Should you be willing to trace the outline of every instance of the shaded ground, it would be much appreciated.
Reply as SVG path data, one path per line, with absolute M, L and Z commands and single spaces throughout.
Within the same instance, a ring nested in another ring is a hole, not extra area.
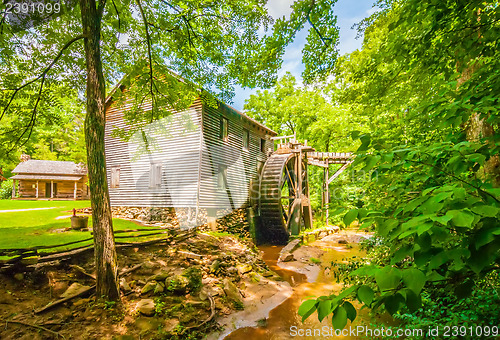
M 0 274 L 0 318 L 3 325 L 0 329 L 0 339 L 39 339 L 56 338 L 56 333 L 68 339 L 140 339 L 171 338 L 175 339 L 200 338 L 205 334 L 220 328 L 216 320 L 284 291 L 289 287 L 286 282 L 276 281 L 279 277 L 267 267 L 252 243 L 230 236 L 215 237 L 207 234 L 199 234 L 173 246 L 151 246 L 140 248 L 128 248 L 119 250 L 119 268 L 141 267 L 121 277 L 122 306 L 107 301 L 98 301 L 94 295 L 77 297 L 43 313 L 35 315 L 34 311 L 60 298 L 70 287 L 75 288 L 75 283 L 84 286 L 93 286 L 93 279 L 82 272 L 93 274 L 92 254 L 35 270 L 18 269 Z M 143 301 L 152 302 L 152 306 L 145 305 Z M 9 323 L 9 320 L 25 324 Z M 79 269 L 69 265 L 79 265 Z

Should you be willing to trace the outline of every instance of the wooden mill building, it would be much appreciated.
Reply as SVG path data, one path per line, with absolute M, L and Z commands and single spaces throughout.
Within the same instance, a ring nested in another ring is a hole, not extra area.
M 12 198 L 18 197 L 28 199 L 71 199 L 76 200 L 89 199 L 89 191 L 87 185 L 87 171 L 85 166 L 68 161 L 58 161 L 34 160 L 28 159 L 20 163 L 13 171 L 16 175 L 10 178 L 13 180 L 13 189 Z
M 106 102 L 106 128 L 105 135 L 107 171 L 111 203 L 112 207 L 165 207 L 212 210 L 242 208 L 248 202 L 251 185 L 255 186 L 258 172 L 273 149 L 271 137 L 278 135 L 270 129 L 242 113 L 221 102 L 217 102 L 217 107 L 206 104 L 198 97 L 187 110 L 173 113 L 165 118 L 155 121 L 136 133 L 127 141 L 113 135 L 113 131 L 118 128 L 128 130 L 128 126 L 124 119 L 124 108 L 128 105 L 117 105 L 110 94 Z

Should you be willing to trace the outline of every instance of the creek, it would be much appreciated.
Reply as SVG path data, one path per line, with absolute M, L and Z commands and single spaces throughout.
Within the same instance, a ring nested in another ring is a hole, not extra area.
M 270 311 L 268 318 L 260 321 L 258 327 L 246 327 L 237 329 L 224 338 L 227 340 L 239 340 L 243 339 L 250 340 L 315 339 L 331 338 L 358 339 L 358 336 L 334 336 L 334 331 L 331 327 L 331 316 L 319 322 L 316 312 L 302 323 L 301 317 L 297 314 L 298 309 L 302 302 L 310 298 L 339 293 L 344 286 L 335 279 L 331 262 L 344 262 L 351 258 L 362 255 L 358 243 L 339 244 L 336 238 L 327 238 L 312 243 L 307 247 L 317 247 L 324 251 L 320 258 L 320 270 L 316 278 L 308 282 L 307 275 L 283 268 L 278 265 L 278 260 L 282 246 L 260 246 L 259 248 L 263 253 L 263 258 L 269 268 L 278 274 L 292 286 L 293 292 L 291 296 L 282 303 Z M 347 327 L 351 326 L 353 328 L 360 325 L 368 326 L 370 322 L 375 321 L 374 317 L 370 316 L 367 309 L 360 310 L 361 304 L 353 303 L 358 312 L 358 316 L 352 325 L 349 321 Z M 293 254 L 296 256 L 304 251 L 306 247 L 301 247 Z M 311 266 L 310 259 L 306 259 L 308 263 L 303 263 L 306 270 Z M 307 330 L 317 333 L 307 336 Z

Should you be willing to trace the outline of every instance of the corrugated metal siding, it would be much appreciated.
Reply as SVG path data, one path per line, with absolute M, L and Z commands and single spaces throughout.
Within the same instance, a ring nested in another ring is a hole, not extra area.
M 200 190 L 199 197 L 201 208 L 222 208 L 235 209 L 244 205 L 248 201 L 250 180 L 256 180 L 257 174 L 257 165 L 259 161 L 264 162 L 267 158 L 265 153 L 261 152 L 261 138 L 266 139 L 266 150 L 272 150 L 274 143 L 265 136 L 270 133 L 243 117 L 224 104 L 220 104 L 219 108 L 203 105 L 203 145 Z M 219 165 L 227 166 L 227 174 L 228 190 L 221 190 L 217 188 L 217 181 Z M 220 123 L 221 115 L 228 119 L 228 141 L 223 141 L 220 136 Z M 244 127 L 250 132 L 249 149 L 243 150 L 243 131 Z
M 107 110 L 107 117 L 105 139 L 108 183 L 111 183 L 110 168 L 115 167 L 120 167 L 120 182 L 119 187 L 110 189 L 111 206 L 156 207 L 196 207 L 197 201 L 200 149 L 201 117 L 202 105 L 198 99 L 190 108 L 184 111 L 174 113 L 168 117 L 152 123 L 143 129 L 144 134 L 138 132 L 127 142 L 110 135 L 115 128 L 127 128 L 126 123 L 123 118 L 123 111 L 129 106 L 119 107 L 110 105 Z M 152 163 L 162 164 L 162 182 L 160 188 L 150 188 L 150 169 Z M 144 135 L 149 143 L 144 142 Z

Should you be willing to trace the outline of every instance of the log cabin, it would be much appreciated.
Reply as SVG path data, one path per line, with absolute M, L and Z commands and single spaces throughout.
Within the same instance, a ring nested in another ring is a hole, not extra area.
M 197 217 L 187 222 L 189 228 L 194 223 L 203 223 L 207 220 L 199 222 L 200 210 L 204 211 L 205 216 L 216 216 L 220 210 L 229 211 L 244 207 L 248 204 L 251 192 L 258 192 L 258 174 L 274 147 L 272 139 L 277 133 L 241 112 L 219 101 L 215 105 L 206 103 L 200 98 L 196 99 L 190 107 L 180 112 L 174 111 L 165 118 L 155 121 L 136 132 L 127 141 L 116 136 L 115 130 L 126 131 L 130 129 L 129 123 L 124 119 L 124 111 L 132 100 L 119 104 L 113 100 L 113 91 L 106 100 L 106 119 L 105 140 L 106 162 L 111 207 L 165 207 L 188 210 L 188 215 Z M 140 108 L 147 111 L 147 104 Z
M 12 172 L 16 174 L 10 178 L 13 180 L 13 187 L 12 198 L 29 199 L 69 199 L 76 200 L 89 199 L 89 192 L 87 184 L 87 171 L 84 165 L 75 163 L 70 161 L 59 161 L 37 160 L 28 159 L 24 158 Z

